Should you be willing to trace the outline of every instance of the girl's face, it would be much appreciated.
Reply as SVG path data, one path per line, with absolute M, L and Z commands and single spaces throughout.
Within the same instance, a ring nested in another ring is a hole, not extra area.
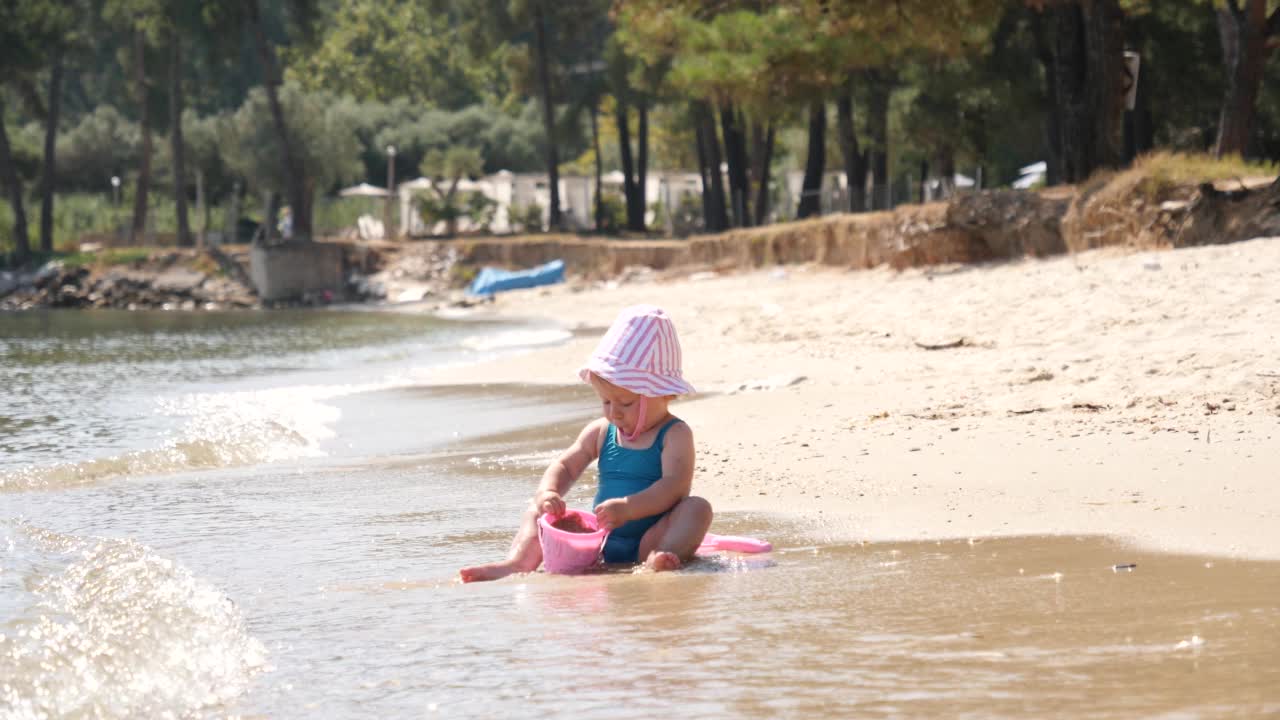
M 639 420 L 641 396 L 635 393 L 612 384 L 593 374 L 590 377 L 591 384 L 602 403 L 602 415 L 626 434 L 635 433 L 635 427 Z

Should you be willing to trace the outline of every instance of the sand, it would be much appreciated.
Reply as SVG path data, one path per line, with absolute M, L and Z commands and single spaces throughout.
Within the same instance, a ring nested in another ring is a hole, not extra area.
M 796 265 L 738 274 L 684 273 L 587 287 L 568 285 L 503 294 L 478 313 L 554 319 L 577 332 L 571 342 L 490 363 L 440 372 L 438 382 L 566 384 L 620 307 L 643 302 L 661 305 L 672 315 L 682 336 L 686 377 L 703 393 L 674 406 L 694 429 L 700 459 L 693 487 L 719 510 L 777 512 L 803 517 L 823 539 L 904 540 L 1055 534 L 1102 534 L 1126 538 L 1149 549 L 1280 559 L 1280 237 L 1229 245 L 1137 254 L 1112 249 L 1041 260 L 906 270 L 843 271 Z

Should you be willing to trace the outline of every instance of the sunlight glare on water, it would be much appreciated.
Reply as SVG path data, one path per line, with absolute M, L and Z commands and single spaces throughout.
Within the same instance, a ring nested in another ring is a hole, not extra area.
M 1016 538 L 868 545 L 831 540 L 842 528 L 763 515 L 721 514 L 713 531 L 769 538 L 777 550 L 764 556 L 715 556 L 668 576 L 622 571 L 567 577 L 538 573 L 475 586 L 456 582 L 458 567 L 504 556 L 522 508 L 549 461 L 597 409 L 589 390 L 511 386 L 425 388 L 387 378 L 413 376 L 414 343 L 426 343 L 440 362 L 465 359 L 474 328 L 419 338 L 413 325 L 407 340 L 354 342 L 324 363 L 288 370 L 290 340 L 263 359 L 195 358 L 200 370 L 163 357 L 197 380 L 120 382 L 120 405 L 52 402 L 67 431 L 58 443 L 141 408 L 189 431 L 151 436 L 127 425 L 72 449 L 80 476 L 58 483 L 55 457 L 42 448 L 21 450 L 42 480 L 0 491 L 0 717 L 472 717 L 651 717 L 672 715 L 714 718 L 839 717 L 1259 717 L 1280 712 L 1280 569 L 1277 564 L 1144 553 L 1106 538 Z M 222 432 L 294 449 L 226 461 Z M 567 497 L 574 507 L 589 506 L 595 477 L 590 471 Z M 0 432 L 10 447 L 39 445 L 26 426 Z M 128 369 L 103 370 L 124 377 L 158 367 L 124 350 Z M 7 416 L 35 418 L 37 404 L 24 394 Z M 384 333 L 344 325 L 383 318 L 341 319 L 339 336 Z M 192 454 L 175 465 L 137 460 L 168 452 Z M 211 442 L 205 463 L 185 442 Z M 67 353 L 22 350 L 63 364 Z

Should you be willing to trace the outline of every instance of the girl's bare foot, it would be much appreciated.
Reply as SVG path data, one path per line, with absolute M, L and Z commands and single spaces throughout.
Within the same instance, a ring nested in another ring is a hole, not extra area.
M 525 568 L 525 564 L 513 559 L 463 568 L 459 571 L 460 579 L 465 583 L 481 581 L 490 581 L 500 579 L 512 574 L 530 572 L 537 568 Z
M 646 567 L 655 572 L 672 571 L 680 569 L 682 565 L 680 558 L 675 554 L 671 552 L 661 551 L 653 551 L 648 557 L 645 563 Z

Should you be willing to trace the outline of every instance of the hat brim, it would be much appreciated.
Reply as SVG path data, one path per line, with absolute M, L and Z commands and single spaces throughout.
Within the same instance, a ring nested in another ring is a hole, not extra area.
M 590 383 L 590 375 L 595 375 L 612 384 L 642 396 L 651 397 L 663 397 L 696 394 L 695 388 L 682 378 L 633 368 L 617 368 L 592 357 L 578 372 L 578 377 L 584 382 Z

